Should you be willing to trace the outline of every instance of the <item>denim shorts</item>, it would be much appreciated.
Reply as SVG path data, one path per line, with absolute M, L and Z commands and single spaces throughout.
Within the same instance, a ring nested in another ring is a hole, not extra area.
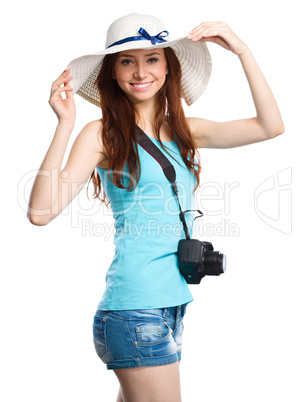
M 107 365 L 107 369 L 119 369 L 170 364 L 181 360 L 183 324 L 183 318 L 186 311 L 187 303 L 180 306 L 163 308 L 134 310 L 119 310 L 107 311 L 97 310 L 94 317 L 93 326 L 93 337 L 95 349 L 97 354 L 103 362 Z

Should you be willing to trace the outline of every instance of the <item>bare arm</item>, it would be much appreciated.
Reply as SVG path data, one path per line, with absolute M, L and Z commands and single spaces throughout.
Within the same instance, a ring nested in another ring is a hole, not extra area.
M 71 150 L 66 164 L 61 172 L 61 167 L 71 130 L 70 126 L 58 124 L 54 138 L 41 166 L 34 183 L 29 200 L 28 218 L 30 222 L 36 225 L 45 225 L 55 218 L 63 211 L 82 189 L 89 178 L 96 165 L 104 159 L 104 154 L 98 138 L 101 122 L 99 121 L 94 121 L 87 124 L 81 131 L 75 140 Z
M 88 123 L 82 130 L 77 137 L 73 145 L 65 167 L 61 172 L 61 168 L 67 145 L 75 123 L 75 117 L 76 113 L 75 104 L 69 83 L 72 78 L 68 77 L 69 71 L 64 72 L 53 82 L 49 102 L 59 120 L 54 137 L 42 163 L 34 182 L 29 201 L 27 217 L 31 223 L 39 226 L 47 224 L 62 212 L 78 193 L 89 178 L 96 165 L 101 161 L 105 159 L 103 148 L 98 135 L 102 124 L 99 120 Z M 66 92 L 66 98 L 62 99 L 61 92 Z
M 196 28 L 196 31 L 193 37 L 199 40 L 215 42 L 228 49 L 233 51 L 240 59 L 243 69 L 249 84 L 256 111 L 256 116 L 246 119 L 242 119 L 224 122 L 217 122 L 208 120 L 201 118 L 187 118 L 188 122 L 197 147 L 204 148 L 229 148 L 241 146 L 262 141 L 273 138 L 284 132 L 284 126 L 281 115 L 273 94 L 265 78 L 256 62 L 252 53 L 246 44 L 245 44 L 233 33 L 227 25 L 221 22 L 216 23 L 205 23 Z

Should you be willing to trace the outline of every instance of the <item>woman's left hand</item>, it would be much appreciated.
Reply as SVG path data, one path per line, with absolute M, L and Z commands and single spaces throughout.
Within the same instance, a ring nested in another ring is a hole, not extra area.
M 231 30 L 227 24 L 221 21 L 213 22 L 215 21 L 209 21 L 202 23 L 189 32 L 188 38 L 194 41 L 213 42 L 223 47 L 228 50 L 231 50 L 234 54 L 239 55 L 248 50 L 248 46 Z

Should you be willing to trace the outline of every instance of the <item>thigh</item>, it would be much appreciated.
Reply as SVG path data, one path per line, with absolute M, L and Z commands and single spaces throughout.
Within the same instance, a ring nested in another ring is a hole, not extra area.
M 141 367 L 129 369 L 115 369 L 114 371 L 120 383 L 123 396 L 125 402 L 181 402 L 180 377 L 179 366 L 179 362 L 160 366 L 148 367 Z

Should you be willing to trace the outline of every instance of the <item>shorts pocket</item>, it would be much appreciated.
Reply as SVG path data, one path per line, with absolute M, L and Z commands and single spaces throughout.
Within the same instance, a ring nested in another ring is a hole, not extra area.
M 105 318 L 94 316 L 93 327 L 93 339 L 96 352 L 100 358 L 107 352 L 106 334 L 107 322 L 107 318 Z
M 156 324 L 151 323 L 147 324 L 142 324 L 138 325 L 135 329 L 138 345 L 143 346 L 154 346 L 162 343 L 167 340 L 171 333 L 171 329 L 164 323 L 158 323 Z

